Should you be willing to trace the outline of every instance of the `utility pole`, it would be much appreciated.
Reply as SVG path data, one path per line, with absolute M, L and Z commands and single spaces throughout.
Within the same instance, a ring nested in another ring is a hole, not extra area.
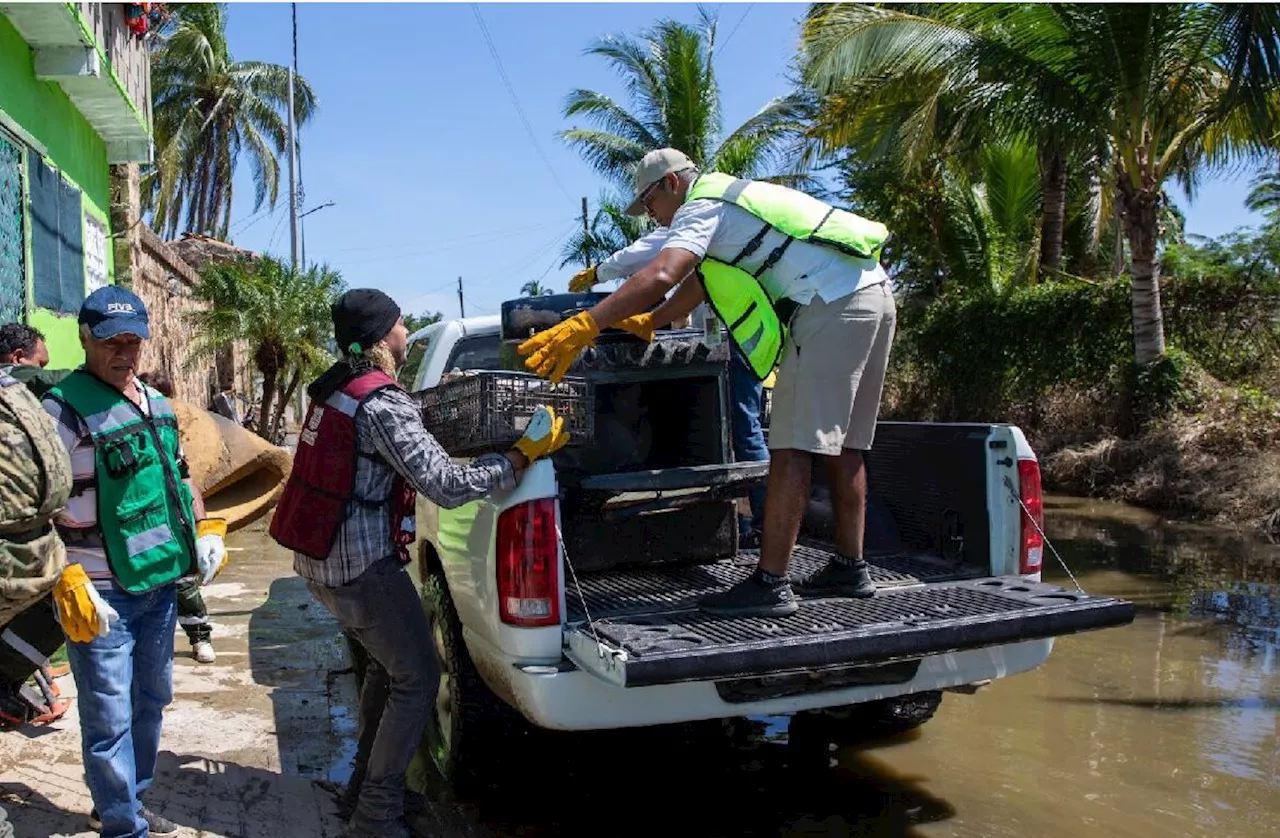
M 297 29 L 296 3 L 291 3 L 294 53 L 294 59 L 289 68 L 287 97 L 288 117 L 288 152 L 290 231 L 292 267 L 296 270 L 301 268 L 297 190 L 297 144 L 295 118 L 295 84 Z
M 301 211 L 305 203 L 305 183 L 303 171 L 303 162 L 301 153 L 299 132 L 295 132 L 295 147 L 297 174 L 297 198 L 300 250 L 300 268 L 305 271 L 306 267 L 305 234 L 305 220 L 306 213 Z M 292 72 L 295 79 L 299 77 L 296 2 L 292 9 Z
M 300 251 L 299 220 L 300 202 L 298 192 L 298 149 L 295 114 L 295 86 L 297 55 L 297 24 L 296 3 L 291 3 L 292 33 L 292 41 L 293 53 L 288 76 L 287 106 L 288 110 L 288 150 L 290 233 L 291 249 L 291 266 L 294 271 L 302 270 Z M 305 387 L 297 387 L 297 422 L 300 428 L 305 418 L 306 404 Z
M 462 278 L 461 275 L 458 279 L 458 295 L 460 310 L 460 317 L 465 318 L 465 310 L 463 294 Z
M 590 235 L 588 217 L 588 199 L 584 196 L 582 199 L 582 220 L 584 233 L 583 246 L 585 267 L 591 268 L 591 254 L 589 246 Z

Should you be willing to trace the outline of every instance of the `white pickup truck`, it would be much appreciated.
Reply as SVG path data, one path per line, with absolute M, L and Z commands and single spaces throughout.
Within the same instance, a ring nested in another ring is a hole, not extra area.
M 1032 669 L 1047 660 L 1055 636 L 1132 622 L 1132 604 L 1039 582 L 1043 551 L 1039 465 L 1021 430 L 1011 425 L 880 423 L 868 463 L 870 491 L 866 552 L 878 590 L 874 599 L 802 598 L 799 614 L 785 618 L 724 618 L 701 613 L 695 600 L 747 575 L 757 555 L 738 549 L 735 504 L 749 483 L 763 476 L 762 464 L 732 464 L 726 424 L 725 346 L 708 349 L 698 333 L 661 333 L 651 346 L 607 332 L 571 373 L 596 379 L 596 445 L 533 465 L 515 490 L 449 511 L 418 499 L 418 542 L 410 572 L 421 591 L 444 675 L 424 743 L 441 774 L 458 784 L 494 767 L 520 729 L 594 730 L 756 715 L 824 714 L 868 730 L 906 729 L 931 718 L 945 690 L 968 692 L 988 681 Z M 502 343 L 500 317 L 438 322 L 413 334 L 403 385 L 415 393 L 434 386 L 447 371 L 498 368 Z M 792 565 L 803 572 L 825 561 L 831 511 L 818 484 Z

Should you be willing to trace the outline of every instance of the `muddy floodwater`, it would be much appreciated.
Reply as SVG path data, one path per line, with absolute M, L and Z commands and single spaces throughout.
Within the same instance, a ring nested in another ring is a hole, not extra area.
M 842 741 L 822 755 L 788 742 L 786 720 L 762 719 L 670 729 L 551 737 L 527 759 L 522 781 L 463 803 L 476 819 L 499 835 L 884 836 L 1261 836 L 1280 835 L 1280 680 L 1275 667 L 1280 622 L 1280 549 L 1246 533 L 1162 523 L 1152 515 L 1120 506 L 1053 497 L 1047 500 L 1048 533 L 1085 590 L 1130 598 L 1140 609 L 1132 626 L 1061 638 L 1041 669 L 999 681 L 974 695 L 947 694 L 935 719 L 911 735 L 888 741 Z M 1052 556 L 1046 554 L 1045 579 L 1071 584 Z

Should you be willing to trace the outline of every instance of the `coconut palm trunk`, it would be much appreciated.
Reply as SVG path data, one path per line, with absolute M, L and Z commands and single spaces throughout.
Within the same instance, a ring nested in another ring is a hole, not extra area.
M 1165 339 L 1160 297 L 1159 268 L 1157 253 L 1161 199 L 1159 182 L 1144 172 L 1134 176 L 1120 168 L 1117 174 L 1117 187 L 1121 201 L 1123 228 L 1129 245 L 1131 272 L 1133 334 L 1136 364 L 1143 366 L 1159 360 L 1165 353 Z
M 1040 150 L 1042 205 L 1040 267 L 1043 271 L 1057 272 L 1061 267 L 1067 203 L 1068 173 L 1066 149 L 1058 144 Z

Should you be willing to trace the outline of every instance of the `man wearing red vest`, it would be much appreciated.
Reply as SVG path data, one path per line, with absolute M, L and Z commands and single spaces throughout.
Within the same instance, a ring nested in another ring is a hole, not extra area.
M 535 460 L 553 453 L 568 441 L 562 423 L 549 408 L 540 408 L 523 437 L 510 452 L 483 456 L 466 465 L 456 465 L 423 425 L 420 409 L 392 377 L 407 356 L 407 332 L 398 306 L 389 296 L 372 288 L 347 291 L 332 307 L 335 336 L 343 357 L 307 389 L 312 403 L 301 431 L 292 470 L 269 529 L 277 542 L 294 551 L 294 572 L 307 579 L 310 592 L 362 646 L 380 677 L 367 676 L 361 702 L 361 734 L 376 729 L 376 736 L 360 736 L 369 753 L 356 755 L 362 779 L 347 835 L 409 838 L 412 834 L 404 820 L 406 771 L 418 745 L 438 688 L 439 671 L 427 621 L 415 590 L 404 569 L 412 540 L 416 492 L 421 492 L 442 508 L 453 508 L 515 485 L 521 472 Z

